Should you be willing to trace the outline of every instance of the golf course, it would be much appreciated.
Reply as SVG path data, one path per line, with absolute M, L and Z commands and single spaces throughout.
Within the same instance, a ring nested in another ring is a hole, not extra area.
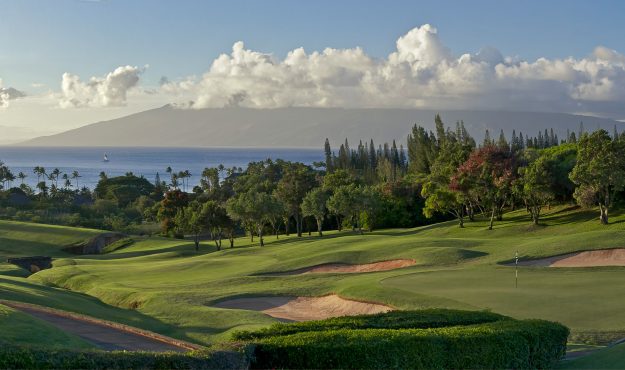
M 217 251 L 213 242 L 201 243 L 197 252 L 192 241 L 155 237 L 130 236 L 133 242 L 111 252 L 97 255 L 74 255 L 63 250 L 66 246 L 88 239 L 100 232 L 93 230 L 6 221 L 0 221 L 0 257 L 53 256 L 53 267 L 33 273 L 8 263 L 0 263 L 0 300 L 26 303 L 126 325 L 201 346 L 229 341 L 235 331 L 260 329 L 282 320 L 299 321 L 345 315 L 436 308 L 489 311 L 519 319 L 543 319 L 562 323 L 570 329 L 569 352 L 584 351 L 586 355 L 574 360 L 563 360 L 562 366 L 580 367 L 593 355 L 592 365 L 619 366 L 618 353 L 623 345 L 604 347 L 625 337 L 625 289 L 622 284 L 623 266 L 595 266 L 589 267 L 569 267 L 529 262 L 581 251 L 615 249 L 625 246 L 625 214 L 614 213 L 610 225 L 602 225 L 596 221 L 596 213 L 571 206 L 558 206 L 546 211 L 541 225 L 533 225 L 524 211 L 511 211 L 489 231 L 488 220 L 478 218 L 461 229 L 452 221 L 417 228 L 382 230 L 359 234 L 350 230 L 327 232 L 322 236 L 285 236 L 266 238 L 264 248 L 246 238 L 237 239 L 234 247 Z M 53 346 L 61 348 L 94 348 L 94 344 L 8 305 L 0 305 L 0 323 L 12 329 L 0 331 L 0 340 L 16 344 Z M 518 278 L 515 282 L 514 258 L 519 253 Z

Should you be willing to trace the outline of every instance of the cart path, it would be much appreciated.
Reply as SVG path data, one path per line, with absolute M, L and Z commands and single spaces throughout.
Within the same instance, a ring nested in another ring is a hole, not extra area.
M 76 335 L 93 344 L 101 350 L 110 351 L 118 350 L 135 351 L 168 352 L 169 351 L 184 352 L 201 347 L 144 330 L 71 313 L 28 304 L 3 301 L 2 304 L 20 311 L 47 322 L 66 332 Z

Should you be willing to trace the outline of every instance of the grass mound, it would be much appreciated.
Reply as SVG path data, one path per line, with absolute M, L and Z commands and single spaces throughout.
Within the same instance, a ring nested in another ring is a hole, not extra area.
M 324 320 L 293 323 L 278 323 L 266 328 L 255 331 L 241 331 L 233 333 L 233 340 L 248 340 L 287 335 L 304 332 L 349 329 L 415 329 L 434 328 L 487 323 L 511 319 L 505 316 L 485 311 L 470 311 L 435 309 L 427 309 L 416 311 L 393 311 L 386 313 L 368 315 L 336 317 Z
M 134 244 L 134 240 L 132 238 L 128 237 L 116 241 L 104 247 L 104 248 L 101 253 L 110 253 L 120 249 L 128 247 Z
M 560 324 L 541 320 L 514 320 L 503 316 L 482 312 L 429 310 L 421 315 L 417 312 L 392 313 L 303 323 L 275 325 L 259 332 L 236 335 L 238 339 L 247 339 L 254 344 L 252 366 L 256 368 L 507 368 L 551 368 L 564 356 L 569 329 Z

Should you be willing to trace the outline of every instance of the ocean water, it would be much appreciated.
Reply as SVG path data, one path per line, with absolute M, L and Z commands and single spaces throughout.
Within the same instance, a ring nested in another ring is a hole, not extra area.
M 175 172 L 189 170 L 193 176 L 188 180 L 191 187 L 199 184 L 201 171 L 207 167 L 215 167 L 222 163 L 227 169 L 234 166 L 245 168 L 249 162 L 269 159 L 281 159 L 306 163 L 323 160 L 323 149 L 309 149 L 215 148 L 123 148 L 109 147 L 105 148 L 65 147 L 44 148 L 22 147 L 0 147 L 0 158 L 12 171 L 16 176 L 21 171 L 27 175 L 25 182 L 32 186 L 36 185 L 37 177 L 33 172 L 34 166 L 42 166 L 50 173 L 55 167 L 70 175 L 75 169 L 81 176 L 78 180 L 79 187 L 86 186 L 93 189 L 99 180 L 99 174 L 103 171 L 110 177 L 132 172 L 136 175 L 142 175 L 151 182 L 155 180 L 156 172 L 160 174 L 162 180 L 168 180 L 168 175 L 164 170 L 170 165 Z M 14 187 L 20 184 L 19 179 L 12 183 Z M 108 163 L 103 160 L 105 154 L 109 157 Z M 59 187 L 63 183 L 59 179 Z

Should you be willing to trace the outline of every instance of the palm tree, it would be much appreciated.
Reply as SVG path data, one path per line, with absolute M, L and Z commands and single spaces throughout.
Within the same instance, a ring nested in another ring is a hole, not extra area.
M 80 188 L 78 186 L 78 178 L 80 178 L 81 177 L 78 171 L 74 170 L 72 173 L 72 179 L 75 179 L 76 183 L 76 189 Z
M 64 174 L 63 174 L 62 178 L 64 181 L 64 189 L 67 190 L 72 186 L 72 184 L 67 173 L 66 173 Z
M 187 190 L 189 186 L 189 179 L 192 175 L 189 170 L 185 170 L 184 173 L 185 177 L 187 180 Z
M 5 186 L 5 182 L 8 181 L 7 179 L 9 171 L 8 167 L 4 166 L 4 165 L 1 161 L 0 163 L 0 189 L 4 188 Z
M 9 170 L 7 169 L 6 171 L 5 178 L 8 184 L 8 188 L 10 188 L 12 183 L 16 178 L 14 174 Z
M 185 176 L 183 171 L 179 171 L 177 175 L 176 175 L 178 179 L 182 180 L 181 181 L 182 190 L 184 191 L 184 180 Z
M 61 173 L 62 173 L 58 168 L 54 168 L 54 169 L 50 175 L 49 176 L 49 177 L 51 181 L 54 180 L 55 185 L 58 189 L 58 178 L 59 178 Z
M 27 176 L 25 173 L 21 172 L 19 172 L 17 177 L 21 180 L 21 185 L 24 185 L 24 181 Z
M 174 175 L 175 175 L 171 166 L 168 166 L 165 171 L 170 175 L 171 182 L 173 185 L 174 181 Z
M 39 193 L 41 198 L 43 199 L 46 195 L 48 188 L 45 181 L 40 181 L 36 186 L 38 190 L 39 188 Z
M 178 175 L 174 173 L 172 173 L 171 176 L 171 187 L 174 189 L 178 189 L 179 186 Z
M 40 166 L 35 166 L 37 167 L 34 167 L 33 171 L 37 176 L 37 183 L 39 184 L 41 177 L 46 175 L 46 171 L 44 167 Z

